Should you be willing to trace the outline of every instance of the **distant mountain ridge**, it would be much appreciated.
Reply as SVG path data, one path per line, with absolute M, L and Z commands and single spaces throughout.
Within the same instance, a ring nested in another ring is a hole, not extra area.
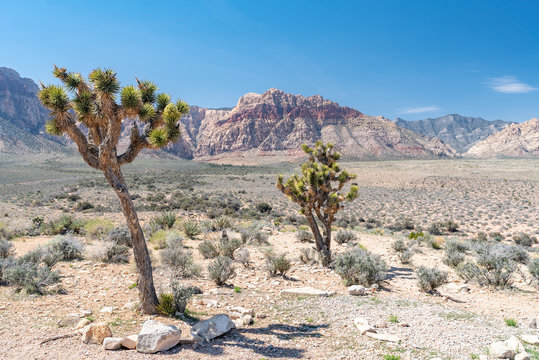
M 450 114 L 445 116 L 437 118 L 429 118 L 421 120 L 409 121 L 397 118 L 395 123 L 400 126 L 421 134 L 431 137 L 435 137 L 462 153 L 466 152 L 470 148 L 478 142 L 485 139 L 491 134 L 501 130 L 511 123 L 500 120 L 493 121 L 489 121 L 479 117 L 467 117 L 456 114 Z
M 498 157 L 524 157 L 528 158 L 535 157 L 539 157 L 539 119 L 535 118 L 525 122 L 512 124 L 500 131 L 491 135 L 483 141 L 479 142 L 469 149 L 465 154 L 466 156 L 483 158 Z

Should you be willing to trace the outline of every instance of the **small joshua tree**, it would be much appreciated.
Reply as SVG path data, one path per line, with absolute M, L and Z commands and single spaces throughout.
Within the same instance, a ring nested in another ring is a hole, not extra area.
M 331 226 L 335 218 L 335 214 L 342 208 L 345 200 L 352 201 L 358 196 L 358 187 L 353 184 L 347 194 L 342 192 L 344 185 L 355 177 L 339 167 L 337 163 L 341 156 L 333 147 L 331 143 L 325 145 L 320 141 L 316 141 L 314 149 L 304 144 L 302 149 L 309 157 L 308 161 L 301 165 L 301 175 L 293 175 L 285 182 L 282 175 L 278 176 L 277 188 L 301 207 L 301 213 L 306 217 L 315 240 L 317 251 L 319 252 L 322 264 L 327 267 L 331 261 Z M 319 227 L 319 222 L 323 229 L 321 234 Z
M 66 134 L 74 141 L 84 161 L 91 167 L 102 171 L 119 198 L 131 237 L 134 255 L 139 277 L 138 285 L 141 308 L 147 314 L 155 313 L 158 302 L 154 286 L 150 258 L 138 217 L 121 171 L 121 166 L 132 162 L 144 148 L 159 149 L 178 139 L 180 134 L 178 122 L 181 116 L 189 112 L 189 106 L 181 100 L 174 104 L 167 93 L 156 94 L 157 86 L 149 81 L 137 81 L 138 86 L 126 86 L 122 88 L 113 71 L 109 69 L 96 69 L 89 74 L 89 82 L 78 73 L 72 73 L 63 68 L 54 67 L 53 74 L 66 86 L 42 85 L 38 96 L 43 105 L 49 109 L 51 118 L 46 124 L 46 132 L 59 136 Z M 123 126 L 128 126 L 131 120 L 130 143 L 123 154 L 118 154 L 117 147 Z

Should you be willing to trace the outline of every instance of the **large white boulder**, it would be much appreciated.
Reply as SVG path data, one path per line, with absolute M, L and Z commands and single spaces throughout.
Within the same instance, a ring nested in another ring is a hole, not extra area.
M 191 335 L 193 339 L 196 343 L 208 342 L 208 341 L 222 335 L 231 330 L 235 328 L 235 324 L 227 315 L 223 314 L 218 314 L 207 320 L 202 321 L 194 325 L 191 329 Z
M 177 345 L 180 341 L 181 330 L 172 325 L 167 325 L 153 320 L 149 320 L 144 323 L 138 336 L 136 348 L 138 352 L 152 354 L 158 352 L 165 351 Z

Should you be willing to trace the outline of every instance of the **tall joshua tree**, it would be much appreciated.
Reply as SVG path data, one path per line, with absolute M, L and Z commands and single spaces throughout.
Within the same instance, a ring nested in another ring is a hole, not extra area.
M 174 105 L 167 93 L 156 94 L 157 86 L 149 81 L 137 81 L 137 86 L 126 86 L 121 88 L 115 72 L 109 69 L 95 69 L 89 74 L 88 81 L 78 73 L 69 72 L 64 68 L 54 66 L 53 75 L 65 85 L 42 85 L 38 96 L 43 105 L 49 109 L 51 118 L 46 124 L 46 132 L 59 136 L 66 134 L 74 141 L 84 161 L 93 168 L 101 170 L 118 197 L 131 235 L 135 260 L 138 272 L 138 285 L 140 301 L 143 312 L 150 314 L 154 313 L 158 302 L 154 287 L 150 257 L 136 211 L 121 171 L 122 166 L 133 161 L 143 148 L 159 149 L 178 139 L 180 134 L 178 122 L 181 116 L 189 112 L 189 106 L 179 99 Z M 129 145 L 123 154 L 118 154 L 117 147 L 123 123 L 132 120 Z
M 293 175 L 285 182 L 282 175 L 278 176 L 277 188 L 301 207 L 300 211 L 307 219 L 310 228 L 313 234 L 318 252 L 324 266 L 328 266 L 331 262 L 331 226 L 338 211 L 343 208 L 344 201 L 353 201 L 358 195 L 358 186 L 352 185 L 346 194 L 341 193 L 345 184 L 356 177 L 341 169 L 337 163 L 341 156 L 333 147 L 331 143 L 325 145 L 320 141 L 316 141 L 314 149 L 304 144 L 302 148 L 309 158 L 301 167 L 301 175 Z M 320 232 L 319 223 L 322 227 L 322 233 Z

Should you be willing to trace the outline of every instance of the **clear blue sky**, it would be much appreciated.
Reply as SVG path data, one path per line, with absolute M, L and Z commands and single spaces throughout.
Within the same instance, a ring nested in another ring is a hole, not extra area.
M 233 106 L 241 95 L 248 92 L 262 92 L 272 87 L 307 96 L 317 94 L 372 115 L 416 119 L 453 113 L 522 122 L 539 114 L 539 2 L 535 1 L 284 1 L 93 1 L 2 1 L 0 15 L 1 65 L 13 68 L 26 77 L 51 83 L 50 71 L 54 63 L 85 75 L 94 67 L 111 67 L 117 71 L 123 84 L 134 83 L 134 76 L 155 81 L 161 89 L 192 104 L 209 107 Z

